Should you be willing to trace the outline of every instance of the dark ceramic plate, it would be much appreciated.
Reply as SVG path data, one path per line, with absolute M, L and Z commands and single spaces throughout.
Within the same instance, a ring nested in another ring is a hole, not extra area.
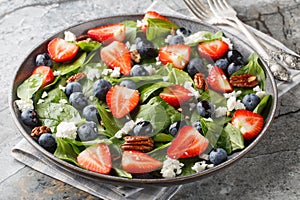
M 108 175 L 104 175 L 86 170 L 80 168 L 57 158 L 52 154 L 48 152 L 41 147 L 31 138 L 29 134 L 32 131 L 22 123 L 20 119 L 20 113 L 14 102 L 17 98 L 16 93 L 18 85 L 30 76 L 35 66 L 35 58 L 37 54 L 47 52 L 47 45 L 50 40 L 56 37 L 63 37 L 63 31 L 61 31 L 37 46 L 27 57 L 16 72 L 11 89 L 9 101 L 12 115 L 17 126 L 24 138 L 40 152 L 46 156 L 51 161 L 63 169 L 68 170 L 68 171 L 84 177 L 104 182 L 137 186 L 144 186 L 148 185 L 159 186 L 164 186 L 185 183 L 198 180 L 204 176 L 209 175 L 222 169 L 230 165 L 242 157 L 252 149 L 262 138 L 266 133 L 271 124 L 275 114 L 277 102 L 277 91 L 275 82 L 271 73 L 264 63 L 263 64 L 267 79 L 266 93 L 273 95 L 273 102 L 270 109 L 269 114 L 265 121 L 265 125 L 259 136 L 249 145 L 244 149 L 230 156 L 229 160 L 223 163 L 210 169 L 195 174 L 168 179 L 136 179 L 138 178 L 130 179 Z M 120 22 L 126 20 L 141 20 L 143 16 L 141 15 L 130 15 L 126 16 L 115 16 L 93 20 L 66 29 L 78 35 L 84 34 L 88 29 L 102 25 Z M 194 32 L 201 30 L 215 32 L 219 29 L 204 23 L 200 23 L 190 20 L 182 19 L 169 16 L 167 17 L 179 26 L 184 26 Z M 235 48 L 243 54 L 246 59 L 254 50 L 241 40 L 225 32 L 226 37 L 230 38 Z

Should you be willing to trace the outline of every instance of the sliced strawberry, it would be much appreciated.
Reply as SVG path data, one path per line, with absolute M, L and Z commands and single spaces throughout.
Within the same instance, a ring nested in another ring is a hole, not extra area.
M 231 121 L 232 125 L 239 129 L 243 135 L 244 139 L 246 140 L 250 140 L 257 136 L 261 131 L 264 125 L 264 119 L 260 114 L 252 112 L 253 111 L 243 110 L 236 110 L 234 114 Z
M 98 41 L 104 44 L 108 44 L 114 41 L 119 41 L 121 42 L 125 39 L 126 35 L 126 28 L 124 24 L 110 24 L 112 25 L 108 25 L 102 26 L 88 30 L 88 36 L 94 40 Z
M 64 62 L 72 60 L 76 55 L 78 51 L 79 48 L 77 44 L 66 41 L 64 39 L 60 38 L 56 38 L 52 40 L 51 40 L 48 45 L 48 52 L 52 60 L 53 60 L 56 62 Z
M 233 91 L 233 88 L 225 74 L 222 69 L 216 66 L 214 66 L 209 73 L 207 80 L 207 82 L 212 89 L 216 91 L 224 93 L 231 92 Z
M 148 11 L 144 16 L 143 20 L 142 18 L 142 24 L 140 28 L 145 34 L 148 26 L 148 21 L 146 20 L 151 19 L 160 19 L 168 21 L 170 21 L 167 17 L 163 16 L 158 13 L 154 11 Z
M 115 118 L 120 118 L 131 112 L 138 104 L 139 100 L 139 94 L 137 90 L 133 90 L 122 86 L 116 86 L 112 87 L 108 92 L 106 96 L 106 100 L 107 104 L 111 110 L 112 113 Z
M 169 157 L 174 159 L 183 158 L 188 158 L 197 156 L 204 152 L 207 148 L 209 144 L 209 143 L 208 139 L 207 139 L 199 133 L 195 127 L 191 126 L 184 126 L 179 130 L 178 134 L 171 144 L 167 151 L 168 158 Z
M 116 67 L 120 67 L 120 72 L 124 75 L 129 75 L 132 67 L 131 59 L 129 50 L 128 49 L 124 43 L 115 41 L 103 48 L 102 49 L 100 53 L 102 61 L 108 66 L 113 69 Z
M 53 82 L 54 80 L 54 76 L 53 72 L 51 68 L 47 66 L 39 66 L 31 73 L 34 74 L 42 74 L 43 78 L 43 82 L 41 87 L 43 87 Z
M 225 42 L 221 40 L 213 40 L 215 41 L 201 42 L 198 46 L 198 51 L 199 55 L 207 59 L 217 60 L 225 55 L 229 48 L 228 44 Z
M 112 163 L 111 156 L 109 148 L 106 144 L 102 143 L 89 147 L 83 151 L 78 155 L 77 159 L 79 166 L 80 166 L 89 170 L 103 174 L 109 174 L 112 167 Z
M 173 64 L 175 68 L 182 69 L 186 68 L 185 67 L 188 63 L 190 59 L 191 50 L 190 46 L 182 44 L 177 44 L 175 45 L 167 46 L 160 48 L 159 53 L 159 59 L 164 65 L 168 63 L 172 63 Z
M 123 170 L 128 171 L 126 172 L 137 174 L 144 173 L 148 173 L 160 168 L 161 168 L 162 164 L 162 162 L 158 160 L 155 159 L 149 155 L 148 154 L 137 151 L 124 151 L 122 157 L 122 166 Z
M 178 85 L 174 85 L 164 88 L 164 89 L 159 95 L 163 100 L 169 104 L 174 107 L 178 107 L 185 102 L 192 98 L 192 94 L 189 90 L 182 86 Z

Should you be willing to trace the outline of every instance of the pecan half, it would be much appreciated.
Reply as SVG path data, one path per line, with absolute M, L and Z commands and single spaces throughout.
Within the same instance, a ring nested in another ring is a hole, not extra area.
M 86 75 L 82 72 L 78 72 L 80 73 L 75 74 L 68 78 L 66 82 L 68 83 L 73 82 L 79 81 L 80 80 L 84 78 L 85 78 Z
M 153 139 L 147 136 L 127 136 L 123 139 L 125 139 L 125 143 L 121 145 L 121 149 L 124 150 L 135 150 L 145 152 L 151 151 L 153 149 L 154 143 Z
M 251 74 L 243 74 L 241 75 L 231 76 L 230 78 L 230 82 L 232 86 L 237 87 L 250 87 L 248 88 L 254 87 L 258 85 L 258 81 L 256 76 Z
M 51 133 L 51 129 L 49 127 L 42 125 L 44 126 L 39 126 L 32 129 L 31 133 L 31 137 L 39 137 L 41 134 L 46 133 Z
M 76 36 L 76 41 L 83 41 L 84 40 L 91 41 L 91 37 L 90 39 L 88 35 L 81 35 L 77 37 Z
M 196 87 L 200 89 L 207 90 L 208 88 L 208 86 L 205 81 L 205 77 L 204 74 L 200 73 L 196 73 L 194 76 L 194 83 Z
M 130 52 L 131 59 L 136 63 L 140 63 L 141 59 L 141 55 L 139 54 L 138 50 L 134 50 Z

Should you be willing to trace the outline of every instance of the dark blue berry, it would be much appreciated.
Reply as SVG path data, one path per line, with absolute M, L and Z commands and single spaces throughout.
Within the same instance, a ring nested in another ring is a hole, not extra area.
M 120 84 L 121 86 L 129 88 L 135 90 L 137 87 L 136 83 L 134 81 L 128 80 L 124 80 L 120 82 Z
M 192 122 L 192 126 L 194 126 L 197 130 L 199 133 L 203 134 L 202 128 L 201 125 L 200 120 L 199 120 Z
M 52 153 L 54 153 L 57 147 L 57 144 L 55 139 L 51 133 L 44 133 L 41 135 L 40 136 L 38 140 L 39 145 L 49 152 Z
M 180 27 L 180 28 L 176 30 L 176 34 L 179 35 L 183 35 L 185 37 L 189 37 L 187 36 L 191 35 L 191 31 L 183 27 Z
M 69 100 L 70 104 L 78 110 L 83 110 L 88 104 L 88 100 L 86 96 L 81 92 L 75 92 L 70 95 Z
M 36 111 L 32 109 L 27 109 L 29 110 L 24 110 L 21 114 L 21 119 L 24 124 L 32 127 L 37 126 L 39 123 L 38 115 Z
M 197 103 L 197 110 L 199 115 L 205 118 L 207 118 L 212 117 L 215 112 L 215 108 L 213 104 L 211 102 L 204 100 L 203 100 Z
M 36 60 L 35 63 L 36 61 L 36 66 L 52 66 L 52 61 L 50 57 L 47 53 L 42 53 L 44 54 L 40 54 L 36 56 Z
M 253 111 L 260 102 L 260 98 L 255 94 L 251 93 L 252 94 L 248 94 L 243 97 L 242 102 L 245 106 L 247 110 Z
M 142 59 L 146 59 L 155 58 L 157 55 L 157 53 L 154 47 L 153 43 L 145 39 L 138 37 L 135 42 L 136 46 L 136 48 Z
M 202 73 L 206 75 L 207 75 L 207 69 L 204 65 L 201 59 L 197 58 L 192 58 L 194 59 L 191 59 L 186 68 L 187 71 L 189 75 L 193 78 L 194 78 L 195 74 L 198 73 Z
M 227 70 L 227 68 L 229 64 L 228 60 L 226 58 L 222 58 L 215 61 L 215 66 L 219 67 L 220 69 L 221 67 L 224 72 L 228 71 Z
M 142 135 L 147 136 L 147 135 L 151 135 L 153 131 L 153 127 L 151 123 L 148 121 L 141 121 L 137 123 L 133 130 L 134 135 L 138 136 Z
M 182 36 L 176 35 L 174 36 L 172 36 L 170 40 L 169 45 L 182 44 L 184 44 L 184 38 Z
M 130 72 L 130 76 L 149 76 L 149 73 L 143 66 L 139 65 L 134 65 L 131 70 Z
M 169 133 L 173 136 L 175 137 L 180 129 L 184 126 L 186 126 L 190 124 L 185 120 L 181 120 L 176 122 L 175 122 L 169 126 Z
M 212 150 L 209 155 L 209 158 L 210 162 L 214 164 L 215 165 L 217 165 L 221 163 L 226 161 L 228 157 L 226 152 L 225 150 L 221 148 L 217 148 L 217 149 Z
M 232 63 L 232 62 L 237 64 L 239 65 L 243 65 L 244 61 L 243 63 L 243 57 L 241 53 L 239 51 L 235 50 L 231 50 L 227 52 L 227 56 L 226 56 L 228 61 L 230 62 L 228 63 Z
M 96 106 L 92 105 L 90 105 L 86 106 L 83 110 L 83 117 L 88 121 L 92 121 L 98 124 L 99 124 L 99 123 L 101 119 L 101 118 L 97 109 Z
M 92 89 L 93 93 L 98 99 L 102 101 L 106 101 L 106 95 L 108 91 L 112 86 L 112 85 L 109 81 L 102 79 L 98 80 L 94 83 L 94 84 Z
M 242 65 L 234 63 L 233 63 L 229 64 L 229 65 L 227 69 L 227 75 L 230 76 L 235 72 L 239 70 L 239 69 L 243 67 Z
M 76 82 L 71 82 L 67 84 L 65 89 L 65 93 L 67 96 L 68 97 L 74 92 L 82 92 L 82 87 L 80 83 Z
M 78 127 L 77 132 L 78 138 L 82 141 L 90 141 L 96 139 L 98 136 L 98 129 L 96 123 L 92 121 L 86 121 L 86 122 L 82 124 Z

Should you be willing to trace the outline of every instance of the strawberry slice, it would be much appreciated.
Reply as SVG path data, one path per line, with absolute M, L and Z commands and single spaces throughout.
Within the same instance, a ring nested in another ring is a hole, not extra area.
M 107 25 L 94 28 L 88 30 L 88 36 L 94 40 L 98 41 L 104 44 L 108 44 L 114 41 L 118 41 L 122 42 L 125 39 L 126 35 L 126 28 L 124 24 L 110 24 L 112 25 Z
M 264 119 L 260 114 L 252 112 L 253 111 L 243 110 L 236 110 L 234 114 L 231 121 L 232 125 L 239 129 L 243 135 L 244 139 L 246 140 L 250 140 L 257 136 L 261 131 L 264 125 Z
M 103 48 L 102 49 L 100 53 L 102 61 L 109 67 L 113 69 L 116 67 L 120 67 L 120 72 L 124 75 L 129 75 L 132 67 L 130 52 L 124 43 L 116 41 L 115 41 Z
M 178 107 L 185 102 L 192 98 L 192 94 L 193 95 L 189 90 L 182 86 L 178 85 L 175 85 L 164 88 L 163 90 L 159 95 L 163 100 L 169 104 L 174 107 Z
M 120 86 L 118 85 L 113 87 L 107 92 L 106 99 L 107 104 L 111 110 L 112 113 L 115 118 L 120 118 L 131 112 L 138 104 L 139 100 L 139 94 L 137 90 L 133 90 L 126 87 Z
M 199 55 L 207 59 L 211 59 L 215 61 L 216 60 L 224 56 L 227 52 L 229 48 L 228 44 L 225 42 L 221 40 L 213 40 L 215 41 L 201 42 L 198 46 L 198 51 Z
M 155 159 L 149 155 L 145 153 L 143 153 L 139 151 L 124 151 L 122 157 L 122 166 L 123 170 L 128 171 L 126 172 L 137 174 L 144 173 L 148 173 L 160 168 L 161 168 L 162 164 L 162 162 L 158 160 Z
M 66 41 L 64 39 L 60 38 L 55 38 L 49 42 L 48 47 L 48 52 L 52 60 L 53 60 L 56 62 L 64 62 L 72 60 L 77 54 L 79 48 L 77 44 Z
M 103 174 L 109 174 L 112 167 L 112 163 L 111 156 L 109 148 L 106 144 L 102 143 L 93 146 L 91 146 L 87 148 L 78 155 L 77 160 L 78 164 L 82 167 L 87 169 L 91 171 L 97 172 Z
M 177 44 L 175 45 L 167 46 L 160 48 L 159 53 L 159 59 L 165 66 L 167 63 L 171 63 L 173 64 L 175 68 L 182 69 L 186 68 L 185 67 L 188 63 L 190 59 L 191 50 L 190 46 L 182 44 Z
M 209 143 L 208 139 L 207 139 L 199 133 L 195 127 L 191 126 L 184 126 L 179 130 L 178 134 L 171 144 L 167 151 L 168 158 L 169 157 L 174 159 L 183 158 L 188 158 L 197 156 L 204 152 L 207 148 L 209 144 Z
M 214 66 L 209 73 L 207 80 L 207 82 L 212 89 L 219 92 L 225 93 L 232 92 L 233 90 L 233 88 L 225 74 L 222 69 L 216 66 Z
M 53 72 L 51 68 L 47 66 L 39 66 L 31 73 L 34 74 L 42 74 L 43 80 L 42 86 L 40 87 L 43 87 L 53 82 L 54 80 L 54 76 Z
M 145 34 L 148 26 L 148 21 L 146 20 L 151 19 L 161 19 L 166 21 L 170 21 L 167 17 L 163 16 L 158 13 L 154 11 L 147 11 L 142 20 L 142 24 L 140 28 Z

